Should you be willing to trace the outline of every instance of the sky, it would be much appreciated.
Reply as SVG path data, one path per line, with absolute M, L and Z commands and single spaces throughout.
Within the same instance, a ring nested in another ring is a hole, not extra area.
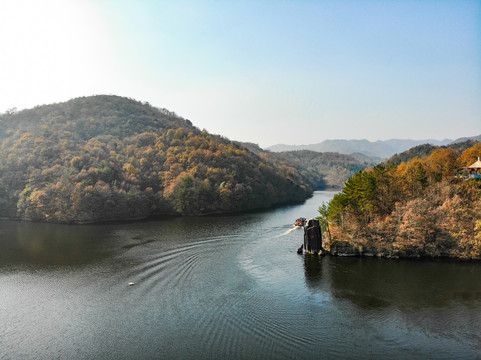
M 481 1 L 457 0 L 385 0 L 289 1 L 157 0 L 0 0 L 0 112 L 65 101 L 75 97 L 105 94 L 125 96 L 176 112 L 199 128 L 240 141 L 254 142 L 263 147 L 279 144 L 313 144 L 328 139 L 453 139 L 481 134 Z

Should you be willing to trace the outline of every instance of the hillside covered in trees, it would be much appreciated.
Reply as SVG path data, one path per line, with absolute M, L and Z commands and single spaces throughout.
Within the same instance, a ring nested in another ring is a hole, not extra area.
M 280 166 L 223 137 L 212 135 L 193 126 L 191 122 L 163 109 L 123 97 L 102 95 L 74 99 L 64 103 L 45 105 L 22 111 L 10 111 L 0 116 L 0 216 L 27 220 L 78 223 L 128 219 L 138 219 L 160 214 L 174 214 L 191 215 L 239 211 L 264 208 L 303 200 L 312 194 L 312 189 L 304 177 L 295 169 L 286 165 Z
M 478 141 L 472 139 L 468 139 L 463 141 L 453 143 L 448 145 L 436 146 L 429 144 L 422 144 L 411 148 L 399 154 L 394 154 L 391 158 L 387 159 L 384 163 L 389 165 L 391 164 L 398 165 L 404 162 L 408 162 L 408 161 L 417 157 L 424 157 L 429 155 L 437 149 L 452 149 L 459 153 L 475 145 Z
M 481 181 L 477 179 L 465 179 L 455 176 L 457 169 L 468 166 L 476 161 L 481 152 L 481 143 L 477 143 L 467 149 L 439 148 L 424 157 L 415 157 L 398 165 L 380 165 L 361 171 L 347 181 L 342 191 L 334 197 L 331 202 L 320 207 L 321 220 L 325 225 L 329 224 L 326 230 L 331 248 L 339 246 L 347 241 L 357 253 L 374 256 L 399 257 L 421 256 L 481 259 Z
M 357 172 L 380 162 L 380 159 L 375 158 L 356 153 L 349 155 L 332 152 L 319 152 L 307 150 L 300 150 L 280 152 L 273 152 L 261 148 L 256 144 L 243 142 L 242 146 L 261 156 L 275 163 L 279 166 L 286 166 L 294 168 L 303 176 L 312 188 L 316 190 L 337 189 L 341 189 L 345 182 Z
M 293 151 L 273 153 L 266 153 L 265 156 L 271 159 L 277 164 L 293 167 L 308 180 L 312 188 L 321 190 L 328 189 L 341 189 L 345 182 L 359 171 L 364 169 L 369 166 L 373 165 L 372 163 L 360 161 L 350 155 L 328 152 L 321 153 L 308 150 Z

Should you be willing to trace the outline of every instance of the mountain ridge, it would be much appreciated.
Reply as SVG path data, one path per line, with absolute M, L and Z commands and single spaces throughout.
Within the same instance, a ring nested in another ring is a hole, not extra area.
M 343 154 L 361 153 L 365 155 L 377 157 L 384 159 L 418 145 L 429 143 L 439 146 L 450 144 L 454 140 L 448 139 L 441 140 L 429 139 L 423 140 L 401 139 L 378 140 L 373 142 L 366 139 L 355 140 L 336 139 L 332 140 L 325 140 L 320 143 L 305 145 L 291 145 L 279 144 L 268 147 L 265 149 L 275 152 L 299 150 L 309 150 L 319 152 L 337 152 Z
M 249 142 L 241 142 L 240 144 L 251 151 L 276 163 L 280 166 L 287 166 L 295 168 L 299 173 L 303 175 L 312 188 L 316 190 L 333 189 L 340 189 L 348 178 L 352 177 L 356 172 L 382 162 L 381 158 L 366 155 L 359 153 L 345 154 L 341 154 L 337 152 L 318 152 L 310 150 L 298 150 L 278 152 L 273 152 L 263 149 L 259 145 Z

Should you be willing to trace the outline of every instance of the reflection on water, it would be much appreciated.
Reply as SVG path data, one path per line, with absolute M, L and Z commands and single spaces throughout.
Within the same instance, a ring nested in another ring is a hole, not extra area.
M 304 204 L 260 213 L 220 216 L 160 219 L 146 222 L 76 226 L 0 221 L 0 359 L 43 359 L 58 358 L 81 359 L 135 359 L 142 358 L 251 359 L 418 358 L 475 358 L 481 356 L 480 322 L 481 318 L 481 266 L 476 263 L 321 257 L 295 253 L 303 239 L 303 233 L 292 228 L 295 218 L 315 216 L 318 205 L 333 196 L 333 192 L 319 192 Z
M 477 264 L 451 261 L 416 260 L 396 260 L 353 258 L 330 258 L 335 265 L 329 267 L 329 275 L 333 293 L 337 297 L 349 300 L 361 308 L 373 308 L 393 306 L 402 311 L 411 312 L 421 310 L 425 308 L 446 308 L 463 301 L 467 304 L 475 304 L 481 300 L 481 283 L 479 279 L 480 274 Z
M 87 226 L 63 225 L 40 223 L 5 221 L 0 221 L 0 266 L 7 264 L 69 265 L 86 263 L 94 261 L 102 254 L 98 252 L 93 253 L 91 250 L 93 243 L 102 239 L 103 235 L 102 228 L 97 226 Z
M 453 351 L 452 344 L 450 351 L 429 357 L 454 358 L 470 358 L 472 353 L 481 356 L 481 333 L 479 326 L 481 319 L 481 284 L 480 280 L 481 270 L 478 263 L 435 260 L 395 260 L 379 259 L 322 257 L 305 256 L 304 260 L 306 283 L 309 288 L 321 292 L 325 291 L 328 283 L 330 293 L 337 299 L 357 309 L 355 313 L 358 318 L 360 313 L 368 322 L 373 320 L 381 328 L 386 326 L 393 335 L 392 324 L 418 336 L 418 341 L 423 338 L 431 339 L 442 339 L 446 344 L 450 341 L 454 344 L 461 345 L 459 352 Z M 424 341 L 423 346 L 433 346 Z
M 322 267 L 325 262 L 323 257 L 316 255 L 308 254 L 304 254 L 304 271 L 307 285 L 312 288 L 315 288 L 321 284 L 323 277 L 322 271 Z

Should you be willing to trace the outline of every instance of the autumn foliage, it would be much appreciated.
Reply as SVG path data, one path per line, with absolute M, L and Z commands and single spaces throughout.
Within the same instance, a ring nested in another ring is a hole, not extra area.
M 15 113 L 0 115 L 0 216 L 30 220 L 77 223 L 127 219 L 137 219 L 159 214 L 175 214 L 190 215 L 229 212 L 263 208 L 303 200 L 313 192 L 294 168 L 279 167 L 251 152 L 239 144 L 198 129 L 189 122 L 171 112 L 129 99 L 113 96 L 96 96 L 76 99 L 65 103 L 43 106 Z
M 461 153 L 449 148 L 435 150 L 431 155 L 421 158 L 416 157 L 398 165 L 381 165 L 359 172 L 346 183 L 344 189 L 334 197 L 324 215 L 329 221 L 332 242 L 338 240 L 351 242 L 361 253 L 390 257 L 409 256 L 451 257 L 473 259 L 481 259 L 481 181 L 477 179 L 464 179 L 456 176 L 458 169 L 474 163 L 481 152 L 481 142 Z

